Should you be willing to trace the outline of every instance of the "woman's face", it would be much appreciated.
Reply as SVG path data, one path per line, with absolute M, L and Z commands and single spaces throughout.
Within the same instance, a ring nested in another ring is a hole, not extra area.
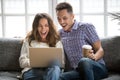
M 39 20 L 38 30 L 40 37 L 41 35 L 42 41 L 46 41 L 46 38 L 48 34 L 49 30 L 49 26 L 48 22 L 46 18 L 43 18 Z

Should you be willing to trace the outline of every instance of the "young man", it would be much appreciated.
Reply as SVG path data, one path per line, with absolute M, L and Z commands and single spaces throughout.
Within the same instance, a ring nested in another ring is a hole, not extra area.
M 107 76 L 107 71 L 105 65 L 105 64 L 102 58 L 104 54 L 103 48 L 102 48 L 100 39 L 99 38 L 97 34 L 93 25 L 92 24 L 77 22 L 78 21 L 74 20 L 74 16 L 73 12 L 72 7 L 69 3 L 65 2 L 61 2 L 63 3 L 59 3 L 56 7 L 57 18 L 59 23 L 62 27 L 62 29 L 60 31 L 60 35 L 62 43 L 68 59 L 70 63 L 71 69 L 73 70 L 63 73 L 60 78 L 60 79 L 65 80 L 74 80 L 78 79 L 83 80 L 99 80 Z M 90 45 L 92 46 L 92 50 L 89 53 L 85 59 L 82 54 L 82 46 L 84 45 Z

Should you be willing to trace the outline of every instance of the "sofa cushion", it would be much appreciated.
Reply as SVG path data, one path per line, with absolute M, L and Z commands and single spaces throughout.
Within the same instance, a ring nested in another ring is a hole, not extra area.
M 106 78 L 101 80 L 120 80 L 120 74 L 112 73 L 113 74 L 108 74 L 110 75 Z
M 113 37 L 102 39 L 101 42 L 102 40 L 102 45 L 104 50 L 105 56 L 104 54 L 104 59 L 107 67 L 109 71 L 115 71 L 120 72 L 120 36 L 115 36 L 117 37 Z
M 11 38 L 7 39 L 9 38 L 0 38 L 0 70 L 20 70 L 19 62 L 19 58 L 22 44 L 22 39 Z
M 0 71 L 0 80 L 19 80 L 19 77 L 18 77 L 20 74 L 20 72 L 4 72 Z

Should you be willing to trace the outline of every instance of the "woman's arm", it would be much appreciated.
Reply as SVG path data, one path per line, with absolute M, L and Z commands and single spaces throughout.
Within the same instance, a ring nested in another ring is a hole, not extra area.
M 56 48 L 62 48 L 63 53 L 62 51 L 63 55 L 62 53 L 63 58 L 63 62 L 62 62 L 64 66 L 65 64 L 65 56 L 64 52 L 63 45 L 61 41 L 58 41 L 56 44 Z
M 21 68 L 30 67 L 30 63 L 28 55 L 28 48 L 29 46 L 27 41 L 26 39 L 23 43 L 21 50 L 21 53 L 19 59 L 20 66 Z

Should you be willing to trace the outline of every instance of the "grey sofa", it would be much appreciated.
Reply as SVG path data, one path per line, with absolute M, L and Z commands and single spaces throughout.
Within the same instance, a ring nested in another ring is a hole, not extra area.
M 0 80 L 19 80 L 19 76 L 21 72 L 22 69 L 21 69 L 19 65 L 19 60 L 17 59 L 19 59 L 22 43 L 22 39 L 10 38 L 0 38 Z M 115 36 L 117 37 L 114 37 L 102 39 L 102 45 L 105 52 L 104 61 L 105 59 L 106 65 L 107 67 L 109 72 L 109 76 L 106 78 L 102 80 L 120 80 L 120 36 Z M 68 62 L 67 60 L 66 69 L 67 71 L 68 66 Z

